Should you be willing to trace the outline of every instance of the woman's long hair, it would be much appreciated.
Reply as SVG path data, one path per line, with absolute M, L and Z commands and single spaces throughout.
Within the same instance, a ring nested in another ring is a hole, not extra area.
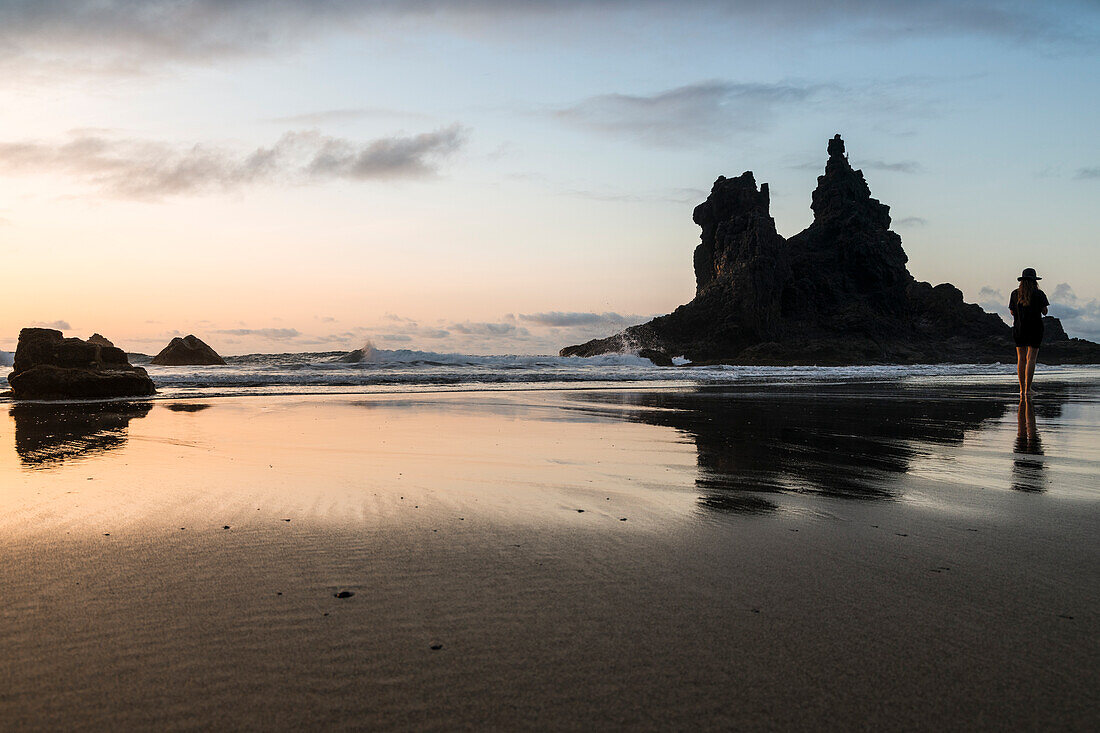
M 1030 305 L 1034 293 L 1038 291 L 1037 281 L 1030 278 L 1024 278 L 1019 285 L 1017 295 L 1017 301 L 1019 305 L 1026 306 Z

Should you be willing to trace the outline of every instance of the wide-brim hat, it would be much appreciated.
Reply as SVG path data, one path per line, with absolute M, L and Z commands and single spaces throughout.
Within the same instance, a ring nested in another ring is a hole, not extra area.
M 1037 276 L 1035 269 L 1031 268 L 1025 268 L 1022 272 L 1021 276 L 1017 278 L 1019 282 L 1026 279 L 1039 280 L 1043 278 Z

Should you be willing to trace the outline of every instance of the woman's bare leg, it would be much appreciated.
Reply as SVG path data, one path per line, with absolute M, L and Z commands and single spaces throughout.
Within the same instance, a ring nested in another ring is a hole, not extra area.
M 1027 347 L 1017 347 L 1018 360 L 1017 367 L 1018 377 L 1021 397 L 1026 396 L 1027 382 L 1026 376 L 1027 374 L 1027 355 L 1028 351 Z
M 1033 393 L 1032 385 L 1037 358 L 1038 348 L 1036 347 L 1028 347 L 1027 352 L 1027 368 L 1025 390 L 1028 394 Z

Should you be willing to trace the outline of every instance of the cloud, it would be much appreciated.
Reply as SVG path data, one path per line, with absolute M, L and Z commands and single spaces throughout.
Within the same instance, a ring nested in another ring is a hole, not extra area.
M 422 119 L 427 116 L 420 113 L 369 107 L 357 107 L 317 111 L 308 113 L 269 118 L 265 121 L 283 124 L 298 125 L 319 125 L 365 118 L 397 118 L 408 119 L 413 118 Z
M 72 328 L 68 321 L 62 320 L 57 320 L 52 322 L 33 322 L 31 326 L 35 327 L 44 328 L 66 331 Z
M 523 340 L 530 336 L 528 329 L 506 322 L 475 322 L 466 321 L 450 323 L 446 329 L 454 333 L 485 338 L 500 338 L 505 337 L 516 340 Z
M 337 138 L 322 138 L 314 133 L 304 133 L 318 138 L 321 143 L 307 169 L 311 174 L 326 177 L 339 177 L 360 180 L 374 178 L 419 177 L 435 174 L 435 167 L 430 160 L 446 156 L 458 150 L 464 142 L 465 130 L 456 124 L 450 127 L 409 137 L 397 137 L 381 138 L 365 145 L 359 145 Z
M 775 117 L 779 110 L 807 100 L 822 87 L 787 84 L 741 83 L 713 80 L 674 88 L 648 95 L 608 94 L 590 97 L 570 107 L 557 110 L 553 113 L 558 119 L 586 128 L 617 135 L 630 135 L 651 143 L 663 145 L 689 145 L 702 140 L 722 139 L 732 133 L 758 129 Z
M 258 336 L 273 340 L 290 340 L 299 338 L 303 335 L 296 329 L 292 328 L 265 328 L 257 329 L 242 328 L 238 329 L 221 329 L 215 330 L 215 333 L 237 336 Z
M 626 326 L 647 321 L 653 316 L 645 315 L 627 315 L 610 312 L 578 312 L 549 311 L 536 313 L 504 314 L 498 320 L 475 321 L 440 321 L 431 325 L 419 323 L 414 319 L 391 313 L 384 314 L 377 325 L 357 326 L 356 333 L 359 345 L 368 340 L 380 344 L 398 341 L 412 348 L 438 352 L 556 354 L 564 345 L 582 342 L 620 330 Z
M 865 161 L 857 160 L 852 162 L 854 167 L 858 169 L 878 170 L 892 172 L 907 173 L 911 174 L 920 172 L 922 168 L 919 163 L 912 161 L 904 161 L 890 162 L 879 160 L 873 160 Z M 808 161 L 803 163 L 787 166 L 792 170 L 823 170 L 824 164 L 819 161 Z
M 677 188 L 641 193 L 630 193 L 612 190 L 598 191 L 572 188 L 560 191 L 561 195 L 573 196 L 597 201 L 623 203 L 651 203 L 655 202 L 683 204 L 701 201 L 707 197 L 707 191 L 696 188 Z
M 1074 176 L 1074 179 L 1079 180 L 1087 180 L 1100 179 L 1100 167 L 1085 167 L 1077 170 Z
M 384 323 L 373 326 L 357 326 L 357 335 L 361 338 L 365 336 L 374 339 L 388 339 L 392 337 L 401 336 L 400 341 L 418 341 L 422 339 L 438 340 L 447 338 L 452 335 L 450 331 L 438 326 L 421 325 L 414 319 L 391 313 L 385 313 L 382 317 Z
M 928 225 L 928 220 L 922 217 L 912 216 L 899 219 L 894 222 L 895 226 L 903 227 L 922 227 Z
M 126 198 L 149 199 L 287 180 L 361 180 L 429 177 L 437 172 L 438 162 L 458 150 L 464 142 L 465 129 L 457 124 L 431 132 L 410 136 L 393 136 L 362 143 L 322 135 L 315 131 L 288 131 L 270 147 L 261 147 L 244 154 L 202 144 L 179 148 L 163 142 L 121 138 L 84 132 L 74 133 L 68 141 L 55 143 L 30 140 L 0 143 L 0 172 L 19 173 L 62 172 L 87 181 L 105 193 Z
M 1065 329 L 1070 336 L 1080 337 L 1095 341 L 1100 341 L 1100 300 L 1093 298 L 1088 300 L 1078 297 L 1068 283 L 1060 283 L 1049 296 L 1050 306 L 1049 310 L 1050 314 L 1060 319 Z
M 778 32 L 811 34 L 836 27 L 846 35 L 883 41 L 894 37 L 979 35 L 1016 43 L 1027 42 L 1059 46 L 1075 43 L 1095 45 L 1096 3 L 1086 0 L 1045 4 L 1005 0 L 924 0 L 910 3 L 897 0 L 850 0 L 841 7 L 816 0 L 698 0 L 688 3 L 676 0 L 440 0 L 80 0 L 6 0 L 0 4 L 0 56 L 42 62 L 67 58 L 70 66 L 85 69 L 95 67 L 133 73 L 151 63 L 178 62 L 201 63 L 240 55 L 277 54 L 332 33 L 361 33 L 392 28 L 392 21 L 407 18 L 458 32 L 502 26 L 506 21 L 535 22 L 542 31 L 555 16 L 564 20 L 559 25 L 566 34 L 608 16 L 608 23 L 622 22 L 621 14 L 642 13 L 648 18 L 680 20 L 686 17 L 743 33 Z
M 553 311 L 518 315 L 520 320 L 543 326 L 555 328 L 583 326 L 622 327 L 644 321 L 646 317 L 633 315 L 625 317 L 617 313 L 611 312 L 600 313 L 588 312 L 566 312 Z
M 905 173 L 918 173 L 921 169 L 920 164 L 914 161 L 907 161 L 889 162 L 877 160 L 859 162 L 858 167 L 873 170 L 878 170 Z
M 977 303 L 985 310 L 998 315 L 1009 324 L 1012 318 L 1007 306 L 1008 301 L 1008 297 L 1004 295 L 1002 291 L 993 288 L 989 286 L 983 286 L 979 292 Z

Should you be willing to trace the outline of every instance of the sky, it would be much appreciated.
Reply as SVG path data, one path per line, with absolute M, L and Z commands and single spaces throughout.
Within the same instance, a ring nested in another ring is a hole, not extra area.
M 826 140 L 838 131 L 876 198 L 888 204 L 917 280 L 955 283 L 968 299 L 1002 315 L 1021 268 L 1034 267 L 1069 335 L 1100 340 L 1100 2 L 722 0 L 275 0 L 0 0 L 0 349 L 13 350 L 20 327 L 44 324 L 84 338 L 97 331 L 131 352 L 156 353 L 174 336 L 194 333 L 224 354 L 378 348 L 475 353 L 549 353 L 670 311 L 694 296 L 692 252 L 700 237 L 690 215 L 717 177 L 751 171 L 770 186 L 777 229 L 790 237 L 811 223 L 810 195 L 824 167 Z

